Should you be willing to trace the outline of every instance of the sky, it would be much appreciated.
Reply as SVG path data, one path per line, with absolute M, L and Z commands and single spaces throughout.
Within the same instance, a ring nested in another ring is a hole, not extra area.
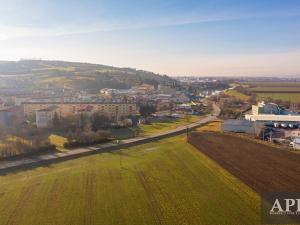
M 300 76 L 300 0 L 294 0 L 158 0 L 29 0 L 0 0 L 0 60 L 39 59 L 59 60 L 96 63 L 124 67 L 130 67 L 151 71 L 162 74 L 181 76 Z

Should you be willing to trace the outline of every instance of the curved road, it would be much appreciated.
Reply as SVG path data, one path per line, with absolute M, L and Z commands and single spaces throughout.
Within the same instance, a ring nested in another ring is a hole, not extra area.
M 116 150 L 126 147 L 132 146 L 149 142 L 180 134 L 184 133 L 189 129 L 193 129 L 203 125 L 216 119 L 220 112 L 219 107 L 215 104 L 213 104 L 213 111 L 212 115 L 206 117 L 195 123 L 190 124 L 185 126 L 181 126 L 175 129 L 150 136 L 133 138 L 120 141 L 119 143 L 115 143 L 111 142 L 97 145 L 93 146 L 75 149 L 64 153 L 54 153 L 28 157 L 15 160 L 0 161 L 0 172 L 8 171 L 12 169 L 25 167 L 28 166 L 41 165 L 45 163 L 51 163 L 57 161 L 61 161 L 78 157 L 107 151 Z

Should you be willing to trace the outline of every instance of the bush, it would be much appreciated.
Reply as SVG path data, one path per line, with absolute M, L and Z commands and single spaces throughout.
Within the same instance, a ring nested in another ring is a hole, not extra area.
M 99 130 L 96 132 L 91 131 L 83 132 L 78 132 L 70 135 L 72 136 L 68 137 L 68 142 L 64 144 L 65 149 L 66 148 L 70 148 L 83 146 L 97 144 L 107 142 L 109 139 L 109 132 L 103 131 L 104 130 Z
M 56 146 L 49 143 L 43 142 L 45 143 L 41 142 L 34 141 L 30 142 L 18 139 L 14 140 L 16 141 L 9 141 L 4 143 L 6 144 L 2 144 L 0 148 L 0 158 L 5 158 L 19 156 L 27 156 L 39 153 L 47 152 L 56 150 Z

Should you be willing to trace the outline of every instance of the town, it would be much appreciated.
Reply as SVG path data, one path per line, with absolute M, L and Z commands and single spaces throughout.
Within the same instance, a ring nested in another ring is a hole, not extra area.
M 182 125 L 197 121 L 203 116 L 213 112 L 212 104 L 216 104 L 221 109 L 220 116 L 222 120 L 222 132 L 244 133 L 256 138 L 297 150 L 300 148 L 300 113 L 292 111 L 299 108 L 294 104 L 285 102 L 283 106 L 272 102 L 278 100 L 270 99 L 259 102 L 254 94 L 247 92 L 241 83 L 254 82 L 250 80 L 239 80 L 231 78 L 209 78 L 181 77 L 173 80 L 159 84 L 153 84 L 142 83 L 127 89 L 101 88 L 96 93 L 83 90 L 75 90 L 71 88 L 52 88 L 48 86 L 31 90 L 26 89 L 20 90 L 15 84 L 0 93 L 0 125 L 3 129 L 1 133 L 1 157 L 8 157 L 40 153 L 100 143 L 145 135 L 140 127 L 146 127 L 150 128 L 158 123 L 166 121 L 170 123 L 170 130 L 177 123 Z M 13 83 L 14 77 L 1 77 L 4 83 Z
M 0 225 L 249 225 L 272 224 L 300 224 L 300 65 L 300 0 L 185 0 L 143 1 L 125 0 L 120 1 L 98 0 L 77 1 L 57 0 L 1 0 L 0 15 Z
M 168 122 L 170 129 L 175 126 L 187 124 L 200 120 L 202 116 L 212 112 L 212 102 L 207 98 L 219 93 L 228 87 L 227 83 L 212 79 L 205 79 L 195 83 L 176 81 L 153 85 L 145 83 L 126 89 L 103 88 L 94 93 L 87 91 L 70 88 L 51 88 L 47 85 L 47 87 L 30 90 L 26 89 L 20 90 L 19 86 L 11 85 L 11 89 L 7 87 L 0 94 L 0 114 L 1 138 L 1 157 L 5 158 L 20 155 L 27 155 L 65 149 L 87 145 L 144 135 L 140 127 L 144 126 L 148 130 L 160 123 Z M 4 77 L 2 83 L 12 83 L 17 78 Z

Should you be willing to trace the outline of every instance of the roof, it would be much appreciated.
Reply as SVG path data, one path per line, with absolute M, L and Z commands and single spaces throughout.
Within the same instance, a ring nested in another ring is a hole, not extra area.
M 240 125 L 247 126 L 251 126 L 252 124 L 252 122 L 247 120 L 240 120 L 228 119 L 230 120 L 226 120 L 222 123 L 225 125 L 231 125 L 242 126 Z
M 256 115 L 246 114 L 245 117 L 247 120 L 256 121 L 273 121 L 286 122 L 300 122 L 300 115 L 283 115 L 265 114 L 260 114 Z
M 58 108 L 57 106 L 50 106 L 50 107 L 43 109 L 37 110 L 37 112 L 51 112 Z
M 94 108 L 93 106 L 89 105 L 85 106 L 82 106 L 75 111 L 80 112 L 92 111 Z
M 0 112 L 9 112 L 14 113 L 23 112 L 23 106 L 13 106 L 8 108 L 2 109 L 1 108 Z

